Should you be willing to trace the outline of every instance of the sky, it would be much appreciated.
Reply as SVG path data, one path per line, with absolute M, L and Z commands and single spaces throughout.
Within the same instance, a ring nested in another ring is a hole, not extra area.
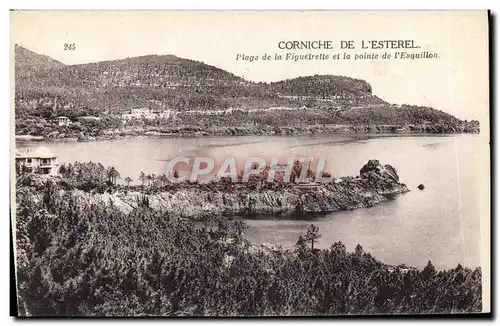
M 303 12 L 297 11 L 169 11 L 11 11 L 11 44 L 19 44 L 35 52 L 49 56 L 66 64 L 74 64 L 116 59 L 151 54 L 169 54 L 200 61 L 223 69 L 248 80 L 269 82 L 306 75 L 323 74 L 341 75 L 363 79 L 370 83 L 374 94 L 391 103 L 429 106 L 468 120 L 475 119 L 480 121 L 482 127 L 489 123 L 488 31 L 487 15 L 486 11 L 408 11 L 404 12 L 332 11 Z M 347 51 L 351 54 L 379 53 L 399 51 L 439 53 L 439 58 L 423 60 L 398 59 L 336 60 L 284 61 L 248 61 L 236 60 L 237 55 L 257 56 L 292 53 L 299 54 L 315 54 L 326 53 L 331 55 L 345 51 L 338 48 L 340 41 L 353 40 L 357 49 Z M 365 50 L 360 48 L 361 41 L 374 40 L 400 40 L 412 40 L 421 48 L 404 50 Z M 279 50 L 278 41 L 331 40 L 334 46 L 333 50 Z M 75 44 L 75 51 L 64 50 L 64 44 Z

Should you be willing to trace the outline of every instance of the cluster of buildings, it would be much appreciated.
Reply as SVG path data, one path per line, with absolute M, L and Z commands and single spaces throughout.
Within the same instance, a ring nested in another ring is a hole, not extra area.
M 174 114 L 174 110 L 155 109 L 147 107 L 141 108 L 135 108 L 130 110 L 130 113 L 122 114 L 122 120 L 125 122 L 134 119 L 152 120 L 159 119 L 168 119 Z
M 206 115 L 210 116 L 215 115 L 220 115 L 238 113 L 257 113 L 261 112 L 280 111 L 289 111 L 306 110 L 310 109 L 304 106 L 298 108 L 290 107 L 271 107 L 265 108 L 249 109 L 231 108 L 216 110 L 188 110 L 180 112 L 183 115 Z
M 73 123 L 68 117 L 64 116 L 58 116 L 56 119 L 59 126 L 68 126 L 72 124 Z M 88 121 L 92 120 L 93 121 L 98 121 L 102 119 L 100 117 L 90 116 L 83 116 L 85 117 L 80 117 L 80 119 Z

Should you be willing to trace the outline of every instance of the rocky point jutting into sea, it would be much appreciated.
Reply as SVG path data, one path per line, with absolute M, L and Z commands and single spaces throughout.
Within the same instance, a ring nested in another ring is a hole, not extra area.
M 212 182 L 204 184 L 190 184 L 186 182 L 155 189 L 145 188 L 141 186 L 126 187 L 122 186 L 114 186 L 103 191 L 85 190 L 70 187 L 59 177 L 50 178 L 48 182 L 56 181 L 60 186 L 52 195 L 66 196 L 68 192 L 74 193 L 73 199 L 105 205 L 114 205 L 126 213 L 141 205 L 145 205 L 153 209 L 169 214 L 201 220 L 210 215 L 228 214 L 237 215 L 248 215 L 271 218 L 276 215 L 283 215 L 295 213 L 322 213 L 356 209 L 369 207 L 385 201 L 393 195 L 404 193 L 409 191 L 406 185 L 400 182 L 396 169 L 389 165 L 381 165 L 378 160 L 371 160 L 362 167 L 358 176 L 336 178 L 327 183 L 317 184 L 292 184 L 279 186 L 273 185 L 251 187 L 247 184 L 241 183 L 220 183 Z M 41 179 L 34 178 L 27 182 L 22 180 L 21 184 L 28 187 L 46 187 Z M 43 196 L 37 191 L 38 196 Z

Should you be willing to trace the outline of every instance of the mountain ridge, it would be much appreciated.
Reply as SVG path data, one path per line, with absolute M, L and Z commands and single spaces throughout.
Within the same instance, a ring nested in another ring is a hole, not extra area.
M 74 73 L 95 73 L 86 77 L 95 78 L 96 73 L 118 73 L 112 69 L 131 70 L 137 73 L 138 68 L 148 68 L 149 77 L 160 77 L 159 74 L 164 73 L 167 78 L 176 77 L 180 72 L 175 70 L 176 67 L 184 68 L 190 68 L 181 72 L 186 72 L 195 77 L 214 78 L 218 78 L 223 81 L 240 83 L 246 86 L 268 85 L 274 90 L 295 80 L 300 81 L 306 78 L 313 78 L 318 79 L 319 75 L 307 76 L 267 83 L 250 81 L 219 68 L 202 62 L 178 57 L 172 54 L 164 55 L 151 54 L 142 56 L 95 62 L 66 65 L 55 60 L 59 65 L 56 66 L 55 72 L 62 72 L 63 75 L 67 72 Z M 322 79 L 328 78 L 331 83 L 336 84 L 341 82 L 348 81 L 354 85 L 357 83 L 364 84 L 358 88 L 366 93 L 371 93 L 371 86 L 365 81 L 344 76 L 326 75 L 321 75 Z M 16 48 L 23 49 L 26 51 L 16 51 L 16 62 L 19 55 L 23 57 L 27 51 L 30 53 L 29 59 L 34 58 L 33 54 L 40 57 L 36 61 L 44 61 L 40 58 L 51 58 L 46 56 L 40 55 L 16 45 Z M 45 74 L 39 77 L 61 78 L 55 74 L 48 76 Z M 113 71 L 105 71 L 110 68 Z M 43 69 L 44 73 L 48 69 Z M 66 78 L 70 76 L 63 76 L 63 78 Z M 67 83 L 67 79 L 62 81 Z

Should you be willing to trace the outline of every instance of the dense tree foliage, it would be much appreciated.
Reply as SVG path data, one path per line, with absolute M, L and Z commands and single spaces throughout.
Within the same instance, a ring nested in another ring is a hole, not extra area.
M 342 76 L 316 75 L 314 76 L 307 76 L 271 83 L 271 86 L 274 90 L 283 94 L 294 96 L 307 96 L 314 95 L 327 98 L 334 96 L 348 96 L 350 97 L 371 95 L 371 86 L 365 81 Z
M 481 311 L 481 270 L 461 267 L 437 272 L 430 262 L 423 270 L 382 264 L 359 246 L 351 254 L 340 241 L 325 250 L 311 249 L 311 243 L 319 238 L 320 232 L 314 225 L 300 238 L 294 251 L 253 245 L 244 239 L 245 224 L 240 220 L 215 215 L 200 224 L 175 216 L 168 216 L 149 209 L 147 196 L 140 206 L 127 214 L 114 207 L 81 202 L 73 193 L 59 191 L 61 186 L 50 178 L 40 184 L 33 185 L 28 176 L 19 178 L 16 195 L 16 248 L 17 284 L 21 313 L 28 315 L 290 315 L 474 312 Z
M 59 180 L 60 180 L 59 184 L 68 189 L 76 188 L 88 191 L 96 189 L 102 192 L 107 187 L 116 185 L 118 179 L 122 179 L 120 173 L 113 167 L 104 167 L 101 163 L 85 162 L 76 162 L 73 164 L 63 164 L 59 166 L 58 173 L 60 177 Z M 26 178 L 22 180 L 30 180 Z

